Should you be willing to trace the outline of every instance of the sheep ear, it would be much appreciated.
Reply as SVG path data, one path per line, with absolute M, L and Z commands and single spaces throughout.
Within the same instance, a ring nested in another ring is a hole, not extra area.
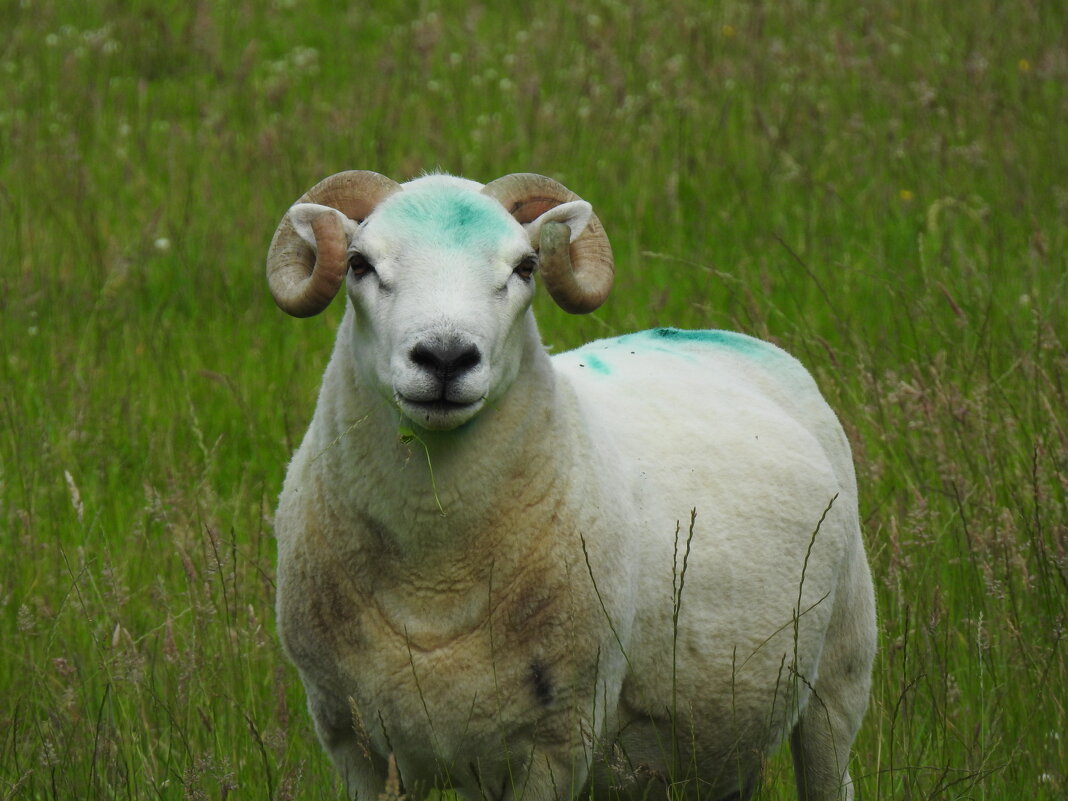
M 309 203 L 298 203 L 291 207 L 288 213 L 289 219 L 298 235 L 313 249 L 318 248 L 312 224 L 324 214 L 337 215 L 349 242 L 357 230 L 358 224 L 334 208 L 322 205 Z
M 570 242 L 574 242 L 584 231 L 593 214 L 592 206 L 588 202 L 581 200 L 575 200 L 558 205 L 548 210 L 532 221 L 524 225 L 531 243 L 535 248 L 539 244 L 541 226 L 548 222 L 559 222 L 567 225 L 570 230 Z

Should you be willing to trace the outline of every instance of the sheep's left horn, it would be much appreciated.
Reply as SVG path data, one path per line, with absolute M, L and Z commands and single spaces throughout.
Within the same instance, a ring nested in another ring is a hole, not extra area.
M 593 214 L 582 234 L 572 244 L 567 226 L 559 223 L 546 223 L 541 230 L 539 248 L 540 272 L 546 287 L 556 303 L 566 311 L 576 314 L 591 312 L 603 303 L 612 288 L 614 267 L 610 243 L 597 215 Z M 563 203 L 580 199 L 577 195 L 553 179 L 533 173 L 520 173 L 503 176 L 485 185 L 482 192 L 496 199 L 521 223 L 530 222 L 548 210 Z
M 279 307 L 293 316 L 308 317 L 322 312 L 338 292 L 346 271 L 346 246 L 345 233 L 335 215 L 325 215 L 311 224 L 316 238 L 316 248 L 314 252 L 294 230 L 287 212 L 277 227 L 269 249 L 266 266 L 267 278 L 273 296 Z M 352 220 L 364 220 L 380 202 L 400 188 L 399 184 L 373 171 L 346 171 L 328 177 L 309 189 L 297 202 L 318 204 L 333 207 Z

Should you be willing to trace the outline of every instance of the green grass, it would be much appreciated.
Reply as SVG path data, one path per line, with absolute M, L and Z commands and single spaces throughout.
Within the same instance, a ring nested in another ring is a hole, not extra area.
M 340 798 L 333 770 L 313 737 L 298 680 L 274 638 L 272 510 L 287 459 L 307 423 L 342 305 L 306 322 L 285 318 L 268 295 L 261 267 L 275 222 L 290 202 L 325 174 L 360 167 L 403 179 L 436 167 L 485 181 L 515 170 L 551 174 L 593 203 L 616 248 L 618 280 L 613 296 L 594 316 L 570 318 L 541 295 L 536 308 L 546 342 L 563 349 L 591 338 L 660 325 L 731 328 L 774 340 L 807 362 L 840 415 L 855 448 L 864 524 L 879 597 L 880 643 L 872 705 L 851 766 L 865 799 L 1061 799 L 1068 790 L 1068 674 L 1064 642 L 1068 625 L 1068 262 L 1068 38 L 1058 3 L 815 2 L 507 3 L 344 4 L 291 0 L 257 3 L 0 0 L 0 799 Z M 788 756 L 771 761 L 761 799 L 792 798 Z

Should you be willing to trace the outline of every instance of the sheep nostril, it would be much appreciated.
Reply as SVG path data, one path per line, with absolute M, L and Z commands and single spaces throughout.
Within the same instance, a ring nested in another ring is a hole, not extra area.
M 473 345 L 469 345 L 464 348 L 456 355 L 452 367 L 453 371 L 465 371 L 475 367 L 481 362 L 481 354 L 477 347 Z
M 480 350 L 474 345 L 460 341 L 437 344 L 419 343 L 413 347 L 408 356 L 412 363 L 430 372 L 442 380 L 448 380 L 477 366 L 481 360 Z

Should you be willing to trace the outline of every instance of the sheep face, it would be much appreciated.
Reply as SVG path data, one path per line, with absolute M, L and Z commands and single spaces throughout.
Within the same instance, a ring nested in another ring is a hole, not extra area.
M 360 225 L 333 209 L 313 204 L 298 204 L 289 212 L 295 228 L 310 245 L 316 246 L 312 223 L 322 214 L 340 215 L 347 238 L 348 272 L 345 285 L 354 317 L 352 349 L 362 378 L 412 423 L 427 430 L 452 430 L 472 420 L 485 405 L 500 398 L 516 378 L 532 322 L 528 320 L 534 289 L 533 276 L 537 263 L 536 245 L 541 225 L 552 220 L 570 225 L 572 241 L 581 234 L 590 216 L 589 203 L 574 201 L 554 207 L 527 225 L 521 225 L 495 199 L 479 193 L 480 185 L 441 177 L 420 179 L 387 199 Z

